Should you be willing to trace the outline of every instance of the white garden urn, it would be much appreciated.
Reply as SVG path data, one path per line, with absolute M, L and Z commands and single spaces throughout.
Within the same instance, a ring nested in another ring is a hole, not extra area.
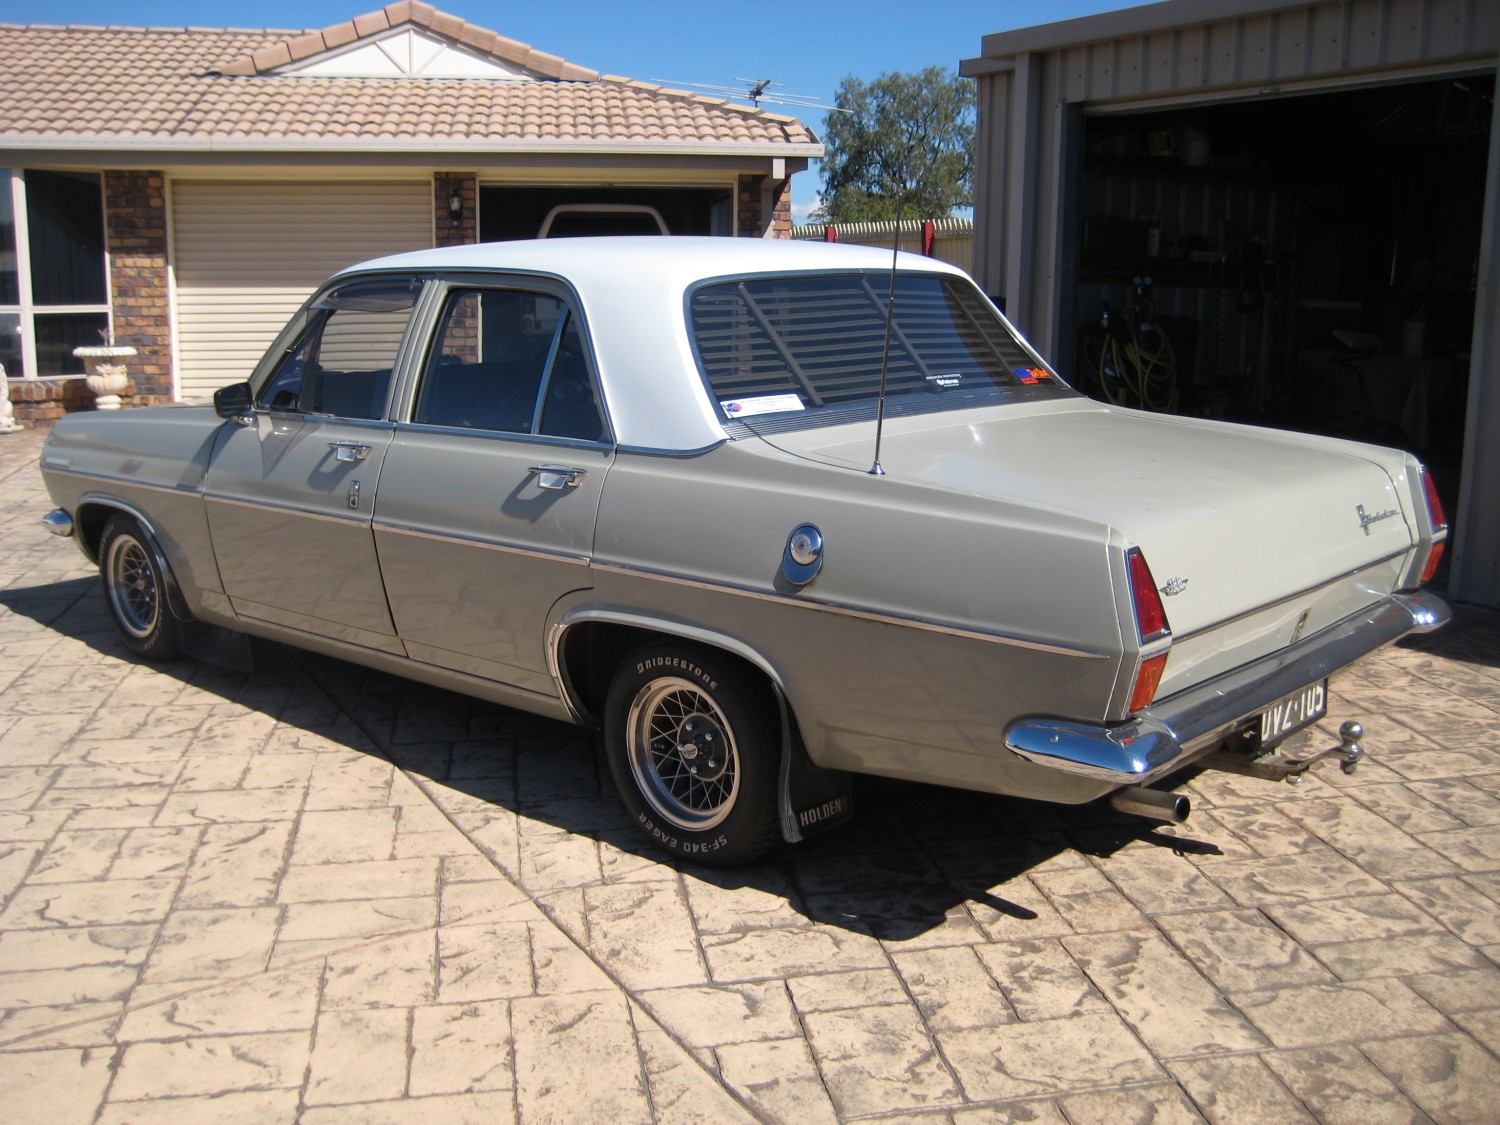
M 0 434 L 20 431 L 21 427 L 14 417 L 14 409 L 9 397 L 9 382 L 3 364 L 0 364 Z
M 121 404 L 120 394 L 127 388 L 129 380 L 126 365 L 121 361 L 126 357 L 137 354 L 135 347 L 106 345 L 102 346 L 87 346 L 75 348 L 72 354 L 84 360 L 86 373 L 85 382 L 96 397 L 96 408 L 102 410 L 120 409 Z

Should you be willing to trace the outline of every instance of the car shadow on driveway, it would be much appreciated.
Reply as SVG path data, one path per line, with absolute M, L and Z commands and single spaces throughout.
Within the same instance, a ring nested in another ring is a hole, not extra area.
M 1193 840 L 1189 825 L 1163 836 L 1151 824 L 1095 804 L 1074 809 L 882 778 L 856 777 L 854 822 L 778 851 L 760 863 L 725 871 L 682 864 L 636 830 L 619 801 L 594 732 L 252 637 L 256 669 L 247 673 L 186 659 L 142 667 L 296 726 L 335 738 L 351 724 L 365 737 L 342 740 L 365 753 L 371 745 L 414 778 L 439 808 L 539 902 L 564 890 L 681 874 L 706 889 L 755 891 L 778 898 L 804 920 L 897 941 L 919 937 L 966 915 L 1023 937 L 1043 906 L 1024 876 L 1086 853 L 1105 857 L 1136 841 L 1180 852 L 1216 851 L 1213 845 Z M 94 578 L 0 591 L 0 605 L 83 642 L 105 659 L 132 661 L 111 630 Z M 516 855 L 487 847 L 476 807 L 483 804 L 516 817 Z

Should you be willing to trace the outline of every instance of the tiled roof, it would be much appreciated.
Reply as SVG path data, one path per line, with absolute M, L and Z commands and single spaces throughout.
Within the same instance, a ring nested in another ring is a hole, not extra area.
M 341 147 L 378 149 L 399 142 L 437 148 L 577 147 L 620 148 L 660 145 L 787 146 L 788 154 L 819 156 L 816 137 L 797 119 L 591 71 L 446 15 L 423 3 L 403 2 L 321 31 L 33 26 L 0 25 L 0 138 L 11 144 L 65 142 L 69 137 L 111 147 L 120 142 L 172 148 L 258 147 L 298 141 L 301 149 L 323 139 Z M 274 70 L 405 24 L 415 26 L 537 76 L 536 80 L 308 77 Z

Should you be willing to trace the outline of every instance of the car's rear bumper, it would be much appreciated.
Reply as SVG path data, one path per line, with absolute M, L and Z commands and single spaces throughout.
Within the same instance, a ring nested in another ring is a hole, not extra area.
M 1122 785 L 1142 785 L 1179 769 L 1218 744 L 1230 731 L 1285 697 L 1327 677 L 1408 633 L 1432 631 L 1450 620 L 1451 612 L 1442 599 L 1425 592 L 1396 594 L 1288 648 L 1162 700 L 1128 722 L 1115 725 L 1082 723 L 1060 719 L 1030 718 L 1015 722 L 1005 731 L 1004 746 L 1024 760 L 1071 775 Z

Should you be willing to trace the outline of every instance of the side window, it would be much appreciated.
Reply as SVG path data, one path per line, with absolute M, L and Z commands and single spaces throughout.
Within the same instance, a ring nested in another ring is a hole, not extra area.
M 413 420 L 417 423 L 599 441 L 603 427 L 576 317 L 564 301 L 552 295 L 514 290 L 459 290 L 448 296 L 420 386 Z
M 324 295 L 310 310 L 309 325 L 260 393 L 256 405 L 270 410 L 332 415 L 345 418 L 374 419 L 383 418 L 397 355 L 420 290 L 420 282 L 411 278 L 381 278 L 351 282 Z

